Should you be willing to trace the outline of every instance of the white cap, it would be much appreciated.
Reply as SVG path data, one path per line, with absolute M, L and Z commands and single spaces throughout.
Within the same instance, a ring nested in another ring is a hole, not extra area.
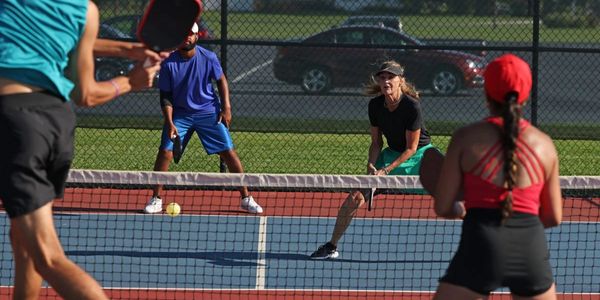
M 197 24 L 195 21 L 191 29 L 191 31 L 194 33 L 198 33 L 199 29 Z

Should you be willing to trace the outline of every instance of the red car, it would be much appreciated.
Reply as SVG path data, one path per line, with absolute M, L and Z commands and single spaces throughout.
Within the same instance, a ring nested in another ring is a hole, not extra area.
M 484 57 L 457 51 L 415 49 L 423 44 L 417 39 L 397 30 L 379 26 L 362 25 L 338 27 L 319 33 L 302 41 L 297 45 L 278 47 L 276 56 L 273 63 L 275 78 L 288 83 L 300 85 L 306 93 L 325 93 L 336 87 L 358 87 L 367 82 L 369 74 L 373 73 L 382 61 L 394 59 L 405 67 L 405 75 L 409 81 L 416 85 L 417 89 L 429 89 L 434 93 L 440 95 L 452 95 L 459 89 L 481 87 L 483 83 L 482 73 L 485 66 Z

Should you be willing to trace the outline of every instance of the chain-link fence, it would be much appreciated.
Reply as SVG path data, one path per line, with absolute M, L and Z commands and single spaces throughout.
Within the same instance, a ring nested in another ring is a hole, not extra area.
M 362 95 L 362 88 L 379 63 L 387 59 L 395 59 L 405 66 L 407 79 L 415 84 L 420 93 L 427 125 L 435 144 L 444 148 L 452 131 L 463 124 L 483 118 L 487 114 L 482 87 L 482 69 L 489 60 L 505 52 L 512 52 L 526 59 L 533 68 L 534 88 L 524 115 L 555 138 L 561 159 L 561 175 L 600 175 L 596 168 L 599 135 L 600 87 L 595 73 L 600 67 L 600 6 L 596 0 L 505 1 L 411 0 L 206 0 L 202 20 L 207 35 L 199 43 L 217 53 L 228 78 L 233 110 L 232 135 L 246 172 L 277 173 L 337 173 L 362 174 L 365 170 L 369 142 L 367 108 L 369 97 Z M 132 93 L 101 107 L 89 109 L 77 108 L 79 119 L 75 168 L 151 170 L 159 144 L 162 122 L 157 89 Z M 137 23 L 146 1 L 120 0 L 97 0 L 101 13 L 101 37 L 134 40 Z M 176 170 L 219 171 L 218 157 L 206 155 L 199 141 L 193 139 Z M 100 79 L 127 73 L 133 62 L 108 58 L 96 58 L 96 76 Z

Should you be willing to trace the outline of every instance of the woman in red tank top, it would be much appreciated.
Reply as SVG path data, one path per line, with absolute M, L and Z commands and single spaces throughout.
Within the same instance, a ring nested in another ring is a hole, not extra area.
M 460 245 L 439 285 L 435 299 L 483 299 L 498 287 L 508 287 L 513 295 L 524 298 L 555 299 L 555 288 L 547 253 L 547 243 L 545 239 L 544 228 L 558 225 L 562 218 L 562 199 L 560 190 L 557 152 L 550 137 L 521 118 L 522 108 L 529 96 L 532 83 L 530 68 L 526 62 L 512 54 L 506 54 L 492 61 L 484 71 L 486 98 L 490 116 L 484 120 L 470 124 L 458 130 L 453 134 L 442 169 L 434 194 L 436 215 L 446 218 L 459 218 L 464 216 Z M 464 192 L 464 202 L 454 202 L 460 192 Z M 527 253 L 537 253 L 534 258 Z

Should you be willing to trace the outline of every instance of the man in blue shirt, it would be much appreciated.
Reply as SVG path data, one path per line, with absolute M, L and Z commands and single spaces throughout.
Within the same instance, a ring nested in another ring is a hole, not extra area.
M 160 99 L 164 121 L 161 143 L 154 167 L 154 171 L 167 171 L 173 156 L 173 140 L 178 139 L 180 144 L 185 145 L 195 131 L 198 135 L 207 154 L 218 154 L 232 173 L 243 173 L 243 167 L 235 150 L 228 128 L 231 121 L 231 108 L 227 81 L 216 54 L 197 45 L 198 24 L 194 24 L 184 44 L 176 51 L 171 54 L 162 64 L 159 79 Z M 262 209 L 249 194 L 247 187 L 242 187 L 240 190 L 241 198 L 240 208 L 250 213 L 258 214 L 262 213 Z M 144 209 L 144 213 L 158 213 L 162 211 L 161 185 L 156 185 L 152 197 Z M 215 92 L 212 82 L 214 79 L 218 85 L 219 97 Z
M 1 0 L 0 5 L 0 140 L 3 144 L 0 148 L 0 198 L 10 219 L 10 236 L 15 266 L 13 299 L 38 299 L 43 278 L 65 299 L 107 299 L 99 284 L 87 273 L 66 257 L 53 222 L 52 204 L 62 198 L 65 183 L 73 156 L 73 145 L 75 126 L 75 116 L 68 101 L 73 100 L 75 104 L 82 106 L 94 106 L 110 101 L 120 94 L 135 90 L 151 87 L 154 74 L 160 69 L 158 64 L 144 68 L 141 63 L 126 76 L 120 76 L 104 82 L 96 82 L 94 78 L 94 52 L 141 59 L 153 58 L 149 51 L 131 43 L 103 41 L 96 43 L 99 21 L 98 7 L 87 0 L 57 1 L 51 0 Z M 153 59 L 158 63 L 160 57 L 155 53 Z M 73 76 L 65 76 L 65 71 Z

